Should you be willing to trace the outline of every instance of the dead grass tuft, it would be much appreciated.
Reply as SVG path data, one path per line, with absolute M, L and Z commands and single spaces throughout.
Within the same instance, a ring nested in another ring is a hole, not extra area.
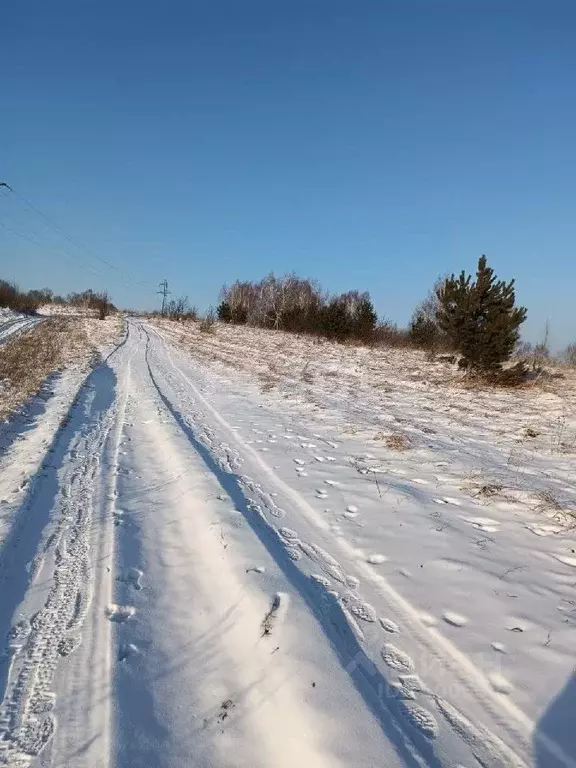
M 502 491 L 502 485 L 498 484 L 493 484 L 487 483 L 480 486 L 477 490 L 477 495 L 490 498 L 496 495 Z
M 302 370 L 301 375 L 302 380 L 311 385 L 314 381 L 314 376 L 312 371 L 310 368 L 310 361 L 307 361 L 305 365 Z
M 564 507 L 551 490 L 539 490 L 534 493 L 534 497 L 538 500 L 537 511 L 557 514 L 563 511 Z
M 412 447 L 411 443 L 409 439 L 406 435 L 399 433 L 394 433 L 396 434 L 388 435 L 385 439 L 385 444 L 387 448 L 397 451 L 402 452 L 407 450 Z
M 266 393 L 272 391 L 277 385 L 277 381 L 270 376 L 266 374 L 260 374 L 261 386 L 261 392 Z

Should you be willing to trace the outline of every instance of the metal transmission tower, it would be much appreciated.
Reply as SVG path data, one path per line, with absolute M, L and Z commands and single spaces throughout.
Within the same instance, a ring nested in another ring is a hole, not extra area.
M 168 288 L 168 283 L 166 279 L 165 279 L 159 284 L 160 290 L 156 292 L 162 296 L 162 305 L 161 314 L 164 315 L 165 313 L 166 297 L 171 293 Z

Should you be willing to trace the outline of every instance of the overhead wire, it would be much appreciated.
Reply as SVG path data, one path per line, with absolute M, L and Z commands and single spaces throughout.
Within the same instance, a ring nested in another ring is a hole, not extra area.
M 102 277 L 102 273 L 92 264 L 79 259 L 77 254 L 71 252 L 61 244 L 55 244 L 49 241 L 46 236 L 40 232 L 28 222 L 18 218 L 12 212 L 8 213 L 5 208 L 0 207 L 0 215 L 13 226 L 9 226 L 4 222 L 0 220 L 0 225 L 6 231 L 43 249 L 50 249 L 50 254 L 62 255 L 76 265 L 97 277 Z M 0 197 L 8 198 L 11 189 L 6 183 L 0 184 Z M 27 233 L 21 231 L 22 229 L 30 231 Z M 7 187 L 8 191 L 4 191 L 3 187 Z M 14 225 L 19 228 L 14 229 Z
M 0 188 L 2 188 L 2 196 L 6 196 L 11 195 L 30 210 L 43 219 L 46 224 L 71 244 L 93 258 L 115 271 L 122 277 L 126 287 L 130 287 L 126 282 L 126 280 L 138 287 L 144 285 L 148 281 L 138 280 L 127 272 L 86 246 L 81 242 L 67 233 L 64 229 L 29 200 L 15 191 L 12 187 L 5 182 L 0 182 Z M 74 260 L 75 263 L 79 263 L 76 256 L 72 256 L 65 249 L 60 249 Z M 13 234 L 22 237 L 22 233 L 18 233 L 12 230 Z M 8 194 L 3 194 L 5 188 Z M 9 230 L 9 228 L 3 225 L 5 229 Z M 24 237 L 32 242 L 30 238 Z M 100 276 L 99 272 L 94 273 Z
M 52 246 L 48 246 L 51 250 L 62 254 L 68 258 L 73 262 L 97 277 L 102 277 L 102 274 L 90 266 L 78 261 L 75 257 L 63 249 Z M 28 235 L 8 227 L 5 223 L 0 221 L 0 227 L 1 227 L 8 232 L 41 248 L 45 247 L 44 244 L 33 238 Z

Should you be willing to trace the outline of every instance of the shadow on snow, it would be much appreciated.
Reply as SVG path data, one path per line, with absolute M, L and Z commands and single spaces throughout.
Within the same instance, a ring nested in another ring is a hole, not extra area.
M 328 595 L 323 605 L 319 606 L 317 585 L 298 568 L 281 546 L 273 529 L 252 510 L 243 490 L 239 476 L 221 466 L 211 452 L 197 437 L 193 429 L 162 392 L 152 372 L 148 359 L 148 343 L 146 350 L 146 360 L 151 380 L 165 406 L 182 430 L 209 470 L 216 478 L 289 581 L 305 602 L 321 627 L 343 668 L 349 675 L 366 704 L 379 722 L 387 738 L 395 747 L 406 766 L 413 768 L 422 767 L 422 757 L 430 768 L 441 768 L 442 762 L 435 753 L 433 743 L 409 723 L 401 709 L 402 702 L 395 698 L 390 684 L 361 647 L 338 601 Z

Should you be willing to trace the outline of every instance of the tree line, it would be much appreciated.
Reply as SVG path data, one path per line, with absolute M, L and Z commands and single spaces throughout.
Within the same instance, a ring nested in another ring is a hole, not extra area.
M 460 273 L 439 278 L 425 299 L 416 307 L 408 327 L 404 330 L 385 320 L 379 322 L 369 293 L 354 290 L 337 295 L 325 293 L 316 281 L 299 277 L 293 274 L 277 277 L 271 274 L 259 281 L 237 281 L 222 288 L 216 314 L 221 322 L 316 335 L 342 342 L 349 340 L 364 343 L 384 343 L 396 346 L 415 346 L 426 350 L 432 356 L 441 351 L 452 353 L 462 369 L 496 378 L 506 376 L 509 384 L 522 380 L 528 370 L 522 362 L 503 373 L 502 366 L 519 348 L 521 327 L 527 316 L 527 308 L 516 305 L 515 281 L 500 280 L 483 255 L 478 261 L 475 275 Z M 574 344 L 567 351 L 566 360 L 574 358 Z
M 222 288 L 217 313 L 219 320 L 225 323 L 242 324 L 291 332 L 313 334 L 340 341 L 351 339 L 369 343 L 372 339 L 377 325 L 377 315 L 368 293 L 354 290 L 338 295 L 324 293 L 316 281 L 299 277 L 293 274 L 280 277 L 271 274 L 257 282 L 239 281 Z
M 37 313 L 40 307 L 48 304 L 67 305 L 85 308 L 97 311 L 100 319 L 104 319 L 109 313 L 118 311 L 111 300 L 107 291 L 95 291 L 90 289 L 77 293 L 69 293 L 66 297 L 55 294 L 50 288 L 35 289 L 27 291 L 21 291 L 17 285 L 4 280 L 0 280 L 0 308 L 8 308 L 16 312 L 33 315 Z

